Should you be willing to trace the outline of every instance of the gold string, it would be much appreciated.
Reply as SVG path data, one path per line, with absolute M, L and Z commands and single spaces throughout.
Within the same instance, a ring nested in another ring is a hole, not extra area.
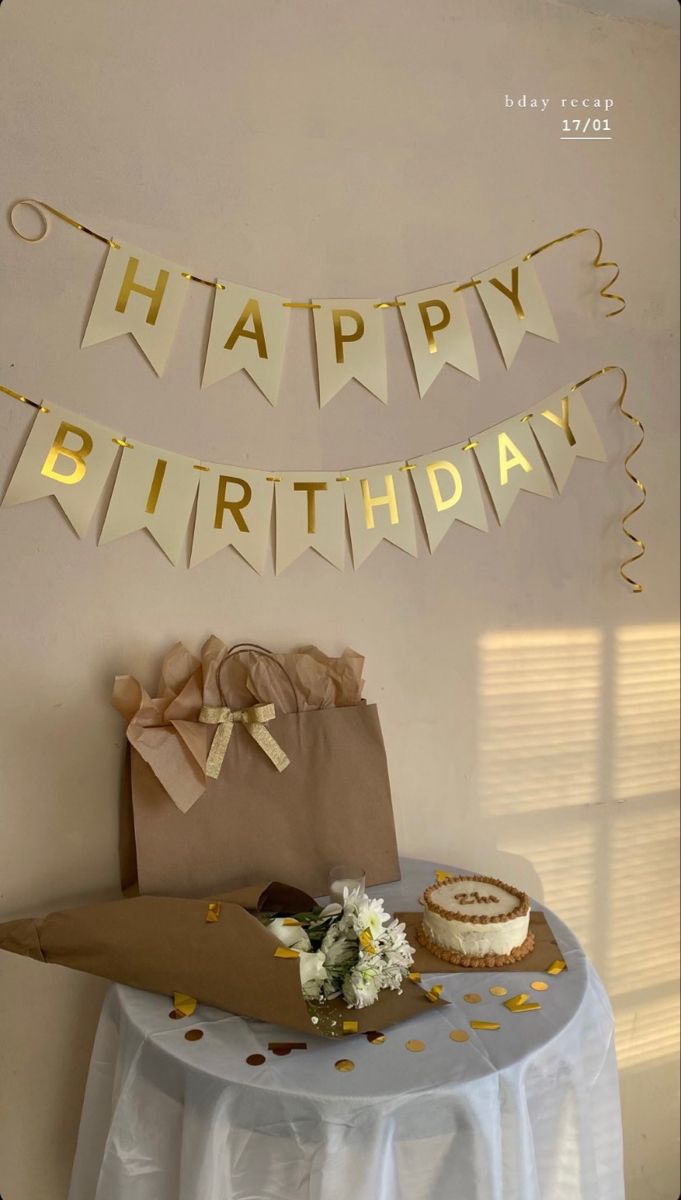
M 629 468 L 629 464 L 642 445 L 645 437 L 644 427 L 639 418 L 625 409 L 623 403 L 628 388 L 628 379 L 625 369 L 617 365 L 608 365 L 572 385 L 570 392 L 574 391 L 601 375 L 613 371 L 619 371 L 622 378 L 622 386 L 616 402 L 621 414 L 637 426 L 641 433 L 639 441 L 629 450 L 624 459 L 624 468 L 628 477 L 642 493 L 642 500 L 621 518 L 621 528 L 626 537 L 638 547 L 638 552 L 621 563 L 619 569 L 621 577 L 631 588 L 633 593 L 640 593 L 644 590 L 643 585 L 630 577 L 625 569 L 644 555 L 646 548 L 645 542 L 630 531 L 627 527 L 627 522 L 644 506 L 647 496 L 647 490 L 644 484 Z
M 46 413 L 50 411 L 49 408 L 38 402 L 34 401 L 22 394 L 0 385 L 0 391 L 21 402 L 37 409 L 38 411 Z
M 581 227 L 558 237 L 526 253 L 521 261 L 527 261 L 555 245 L 585 233 L 594 233 L 598 240 L 598 249 L 592 265 L 597 268 L 613 268 L 615 273 L 610 280 L 598 290 L 603 299 L 619 301 L 621 306 L 606 314 L 608 317 L 618 315 L 626 306 L 626 300 L 621 296 L 607 290 L 615 283 L 621 273 L 617 262 L 601 259 L 603 248 L 603 240 L 599 231 L 592 227 Z M 42 240 L 25 238 L 19 231 L 14 223 L 13 214 L 16 208 L 23 204 L 28 204 L 44 209 L 54 216 L 80 231 L 84 232 L 113 248 L 120 248 L 120 244 L 113 239 L 97 232 L 44 201 L 27 197 L 15 201 L 10 210 L 10 223 L 15 233 L 25 241 Z M 182 271 L 183 278 L 220 290 L 225 290 L 225 285 L 220 282 L 206 279 L 193 273 Z M 283 307 L 312 310 L 323 306 L 306 301 L 287 301 L 282 303 Z M 398 308 L 404 306 L 406 301 L 394 299 L 374 303 L 375 309 Z M 453 292 L 459 292 L 478 285 L 481 281 L 475 277 L 454 287 Z M 49 226 L 46 221 L 45 237 Z
M 591 264 L 596 268 L 613 268 L 615 273 L 610 280 L 598 290 L 603 299 L 619 301 L 621 306 L 606 313 L 607 318 L 617 315 L 625 309 L 626 303 L 625 299 L 620 295 L 607 290 L 615 283 L 620 274 L 619 265 L 613 261 L 600 259 L 603 251 L 603 239 L 599 231 L 592 227 L 581 227 L 554 239 L 529 252 L 524 256 L 523 261 L 527 261 L 555 245 L 585 233 L 594 233 L 598 241 L 598 250 Z

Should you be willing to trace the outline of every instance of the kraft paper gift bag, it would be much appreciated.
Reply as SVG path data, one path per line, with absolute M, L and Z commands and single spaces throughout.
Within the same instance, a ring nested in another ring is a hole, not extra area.
M 399 879 L 399 865 L 385 751 L 376 707 L 361 699 L 363 658 L 352 651 L 331 659 L 315 647 L 279 656 L 249 645 L 229 649 L 215 636 L 205 643 L 199 661 L 178 643 L 164 659 L 157 698 L 153 698 L 130 676 L 116 678 L 113 703 L 129 722 L 127 734 L 131 747 L 132 805 L 139 891 L 143 894 L 195 897 L 276 877 L 316 895 L 327 894 L 329 868 L 348 862 L 365 869 L 368 885 Z

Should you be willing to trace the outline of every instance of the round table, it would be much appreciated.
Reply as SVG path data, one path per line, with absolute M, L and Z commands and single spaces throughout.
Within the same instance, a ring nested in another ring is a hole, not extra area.
M 611 1009 L 603 987 L 572 933 L 550 912 L 549 920 L 569 969 L 554 977 L 542 976 L 549 989 L 531 992 L 536 973 L 468 972 L 427 976 L 427 986 L 439 981 L 450 1004 L 387 1030 L 384 1043 L 372 1044 L 362 1035 L 337 1042 L 309 1037 L 306 1048 L 280 1057 L 267 1050 L 269 1041 L 305 1039 L 285 1029 L 203 1007 L 183 1020 L 169 1020 L 170 999 L 115 984 L 105 999 L 90 1066 L 69 1200 L 623 1200 L 621 1124 Z M 418 896 L 433 879 L 434 864 L 404 859 L 402 881 L 369 890 L 385 897 L 387 911 L 415 910 Z M 489 989 L 501 984 L 513 995 L 525 990 L 542 1005 L 539 1011 L 512 1014 Z M 500 1022 L 500 1030 L 472 1030 L 470 1020 Z M 355 1070 L 340 1073 L 334 1066 L 342 1055 L 354 1060 Z M 469 1040 L 455 1041 L 448 1036 L 455 1028 L 467 1032 Z M 254 1067 L 245 1060 L 253 1054 L 265 1055 L 265 1063 Z M 405 1048 L 414 1038 L 426 1046 L 418 1053 Z M 473 1005 L 463 997 L 472 991 L 483 998 Z M 200 1029 L 204 1036 L 192 1041 L 184 1035 Z

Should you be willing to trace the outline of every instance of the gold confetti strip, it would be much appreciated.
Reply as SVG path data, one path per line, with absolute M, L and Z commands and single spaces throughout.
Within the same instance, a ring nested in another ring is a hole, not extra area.
M 548 990 L 549 986 L 547 982 L 539 980 L 534 980 L 530 985 L 533 990 L 538 991 L 544 991 Z
M 307 1042 L 272 1041 L 268 1043 L 268 1050 L 276 1054 L 287 1054 L 294 1050 L 307 1050 Z
M 464 1001 L 471 1004 L 481 1002 L 481 995 L 477 993 L 466 993 L 463 997 Z
M 458 1029 L 450 1031 L 449 1039 L 460 1044 L 469 1040 L 469 1035 L 466 1031 Z
M 453 880 L 454 876 L 450 872 L 446 872 L 442 870 L 435 870 L 435 876 L 437 883 L 443 883 L 448 881 Z
M 489 988 L 489 990 L 491 995 L 500 997 L 508 994 L 508 988 L 498 985 L 496 985 Z
M 422 1052 L 426 1049 L 426 1045 L 424 1042 L 417 1039 L 410 1039 L 405 1044 L 406 1049 L 411 1052 L 416 1053 Z
M 191 1029 L 184 1034 L 185 1040 L 192 1041 L 197 1041 L 202 1039 L 204 1035 L 203 1031 L 199 1029 Z
M 409 981 L 416 983 L 420 983 L 422 977 L 420 972 L 416 971 L 417 972 L 409 972 L 408 977 Z
M 336 1061 L 334 1065 L 336 1070 L 343 1073 L 351 1072 L 355 1070 L 355 1064 L 352 1060 L 345 1058 Z
M 443 985 L 438 985 L 433 986 L 429 991 L 425 993 L 425 999 L 431 1003 L 436 1003 L 442 995 L 443 989 Z
M 542 1006 L 537 1002 L 529 1002 L 529 994 L 521 993 L 517 995 L 509 998 L 503 1002 L 505 1007 L 512 1012 L 530 1012 L 539 1010 Z
M 195 1011 L 197 1007 L 197 1001 L 194 997 L 181 993 L 174 993 L 173 998 L 174 1009 L 184 1017 L 191 1016 Z
M 385 1034 L 379 1031 L 370 1031 L 366 1033 L 366 1037 L 370 1044 L 375 1045 L 384 1044 L 386 1039 Z
M 298 959 L 300 956 L 300 952 L 285 946 L 280 946 L 275 950 L 274 957 L 284 959 Z
M 290 927 L 301 927 L 301 922 L 294 918 L 289 917 L 284 919 L 283 920 L 283 926 Z
M 548 967 L 546 973 L 553 976 L 557 975 L 566 969 L 567 965 L 565 961 L 561 959 L 557 959 Z
M 219 901 L 214 901 L 208 903 L 205 919 L 206 923 L 213 923 L 219 921 L 221 910 L 221 905 Z
M 344 1020 L 342 1024 L 342 1029 L 344 1034 L 353 1034 L 358 1032 L 358 1021 L 354 1020 Z
M 500 1023 L 494 1022 L 475 1020 L 469 1022 L 471 1028 L 475 1030 L 487 1030 L 492 1031 L 500 1029 L 501 1027 Z

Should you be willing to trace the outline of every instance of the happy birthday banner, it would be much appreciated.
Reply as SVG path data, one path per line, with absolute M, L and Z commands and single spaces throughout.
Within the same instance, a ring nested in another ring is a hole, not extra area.
M 620 566 L 620 574 L 636 593 L 643 589 L 624 569 L 643 555 L 645 544 L 627 529 L 626 523 L 645 503 L 645 489 L 627 465 L 644 440 L 641 421 L 622 407 L 628 381 L 622 367 L 609 365 L 554 393 L 537 405 L 451 446 L 402 461 L 336 471 L 262 471 L 230 464 L 206 462 L 126 438 L 122 432 L 60 407 L 42 404 L 0 385 L 2 391 L 38 411 L 1 506 L 6 507 L 52 495 L 80 538 L 85 536 L 114 464 L 119 460 L 114 485 L 99 539 L 100 545 L 145 528 L 173 565 L 179 564 L 188 526 L 196 505 L 189 566 L 195 566 L 230 545 L 261 575 L 265 567 L 275 504 L 275 568 L 278 575 L 310 547 L 340 571 L 346 566 L 345 516 L 347 512 L 354 568 L 359 568 L 381 541 L 388 541 L 413 556 L 417 555 L 415 496 L 432 554 L 456 520 L 488 533 L 487 492 L 498 524 L 504 524 L 521 490 L 549 498 L 564 489 L 577 457 L 606 462 L 604 447 L 580 389 L 598 376 L 615 370 L 621 373 L 622 387 L 617 401 L 621 414 L 638 426 L 642 437 L 625 458 L 625 471 L 644 497 L 622 520 L 622 531 L 640 550 Z
M 557 343 L 559 335 L 532 260 L 553 246 L 588 232 L 597 236 L 598 250 L 591 264 L 596 268 L 612 268 L 615 273 L 599 290 L 602 297 L 620 304 L 605 315 L 615 316 L 625 308 L 625 299 L 609 290 L 620 274 L 616 263 L 602 259 L 603 239 L 596 229 L 581 227 L 460 282 L 450 282 L 384 300 L 361 298 L 310 299 L 299 301 L 216 278 L 207 280 L 172 261 L 93 230 L 45 202 L 27 198 L 16 201 L 9 214 L 13 230 L 27 242 L 42 242 L 49 229 L 49 213 L 110 247 L 81 346 L 87 347 L 130 333 L 159 377 L 163 375 L 181 316 L 188 280 L 214 288 L 213 310 L 201 385 L 207 387 L 244 369 L 272 405 L 277 403 L 283 370 L 291 309 L 312 311 L 315 336 L 320 407 L 326 404 L 353 378 L 385 404 L 388 400 L 384 323 L 384 310 L 397 307 L 404 325 L 421 398 L 448 364 L 478 381 L 479 369 L 464 293 L 471 290 L 477 293 L 492 327 L 507 369 L 511 366 L 527 332 Z M 22 204 L 38 210 L 45 225 L 39 237 L 29 238 L 16 227 L 14 212 Z

